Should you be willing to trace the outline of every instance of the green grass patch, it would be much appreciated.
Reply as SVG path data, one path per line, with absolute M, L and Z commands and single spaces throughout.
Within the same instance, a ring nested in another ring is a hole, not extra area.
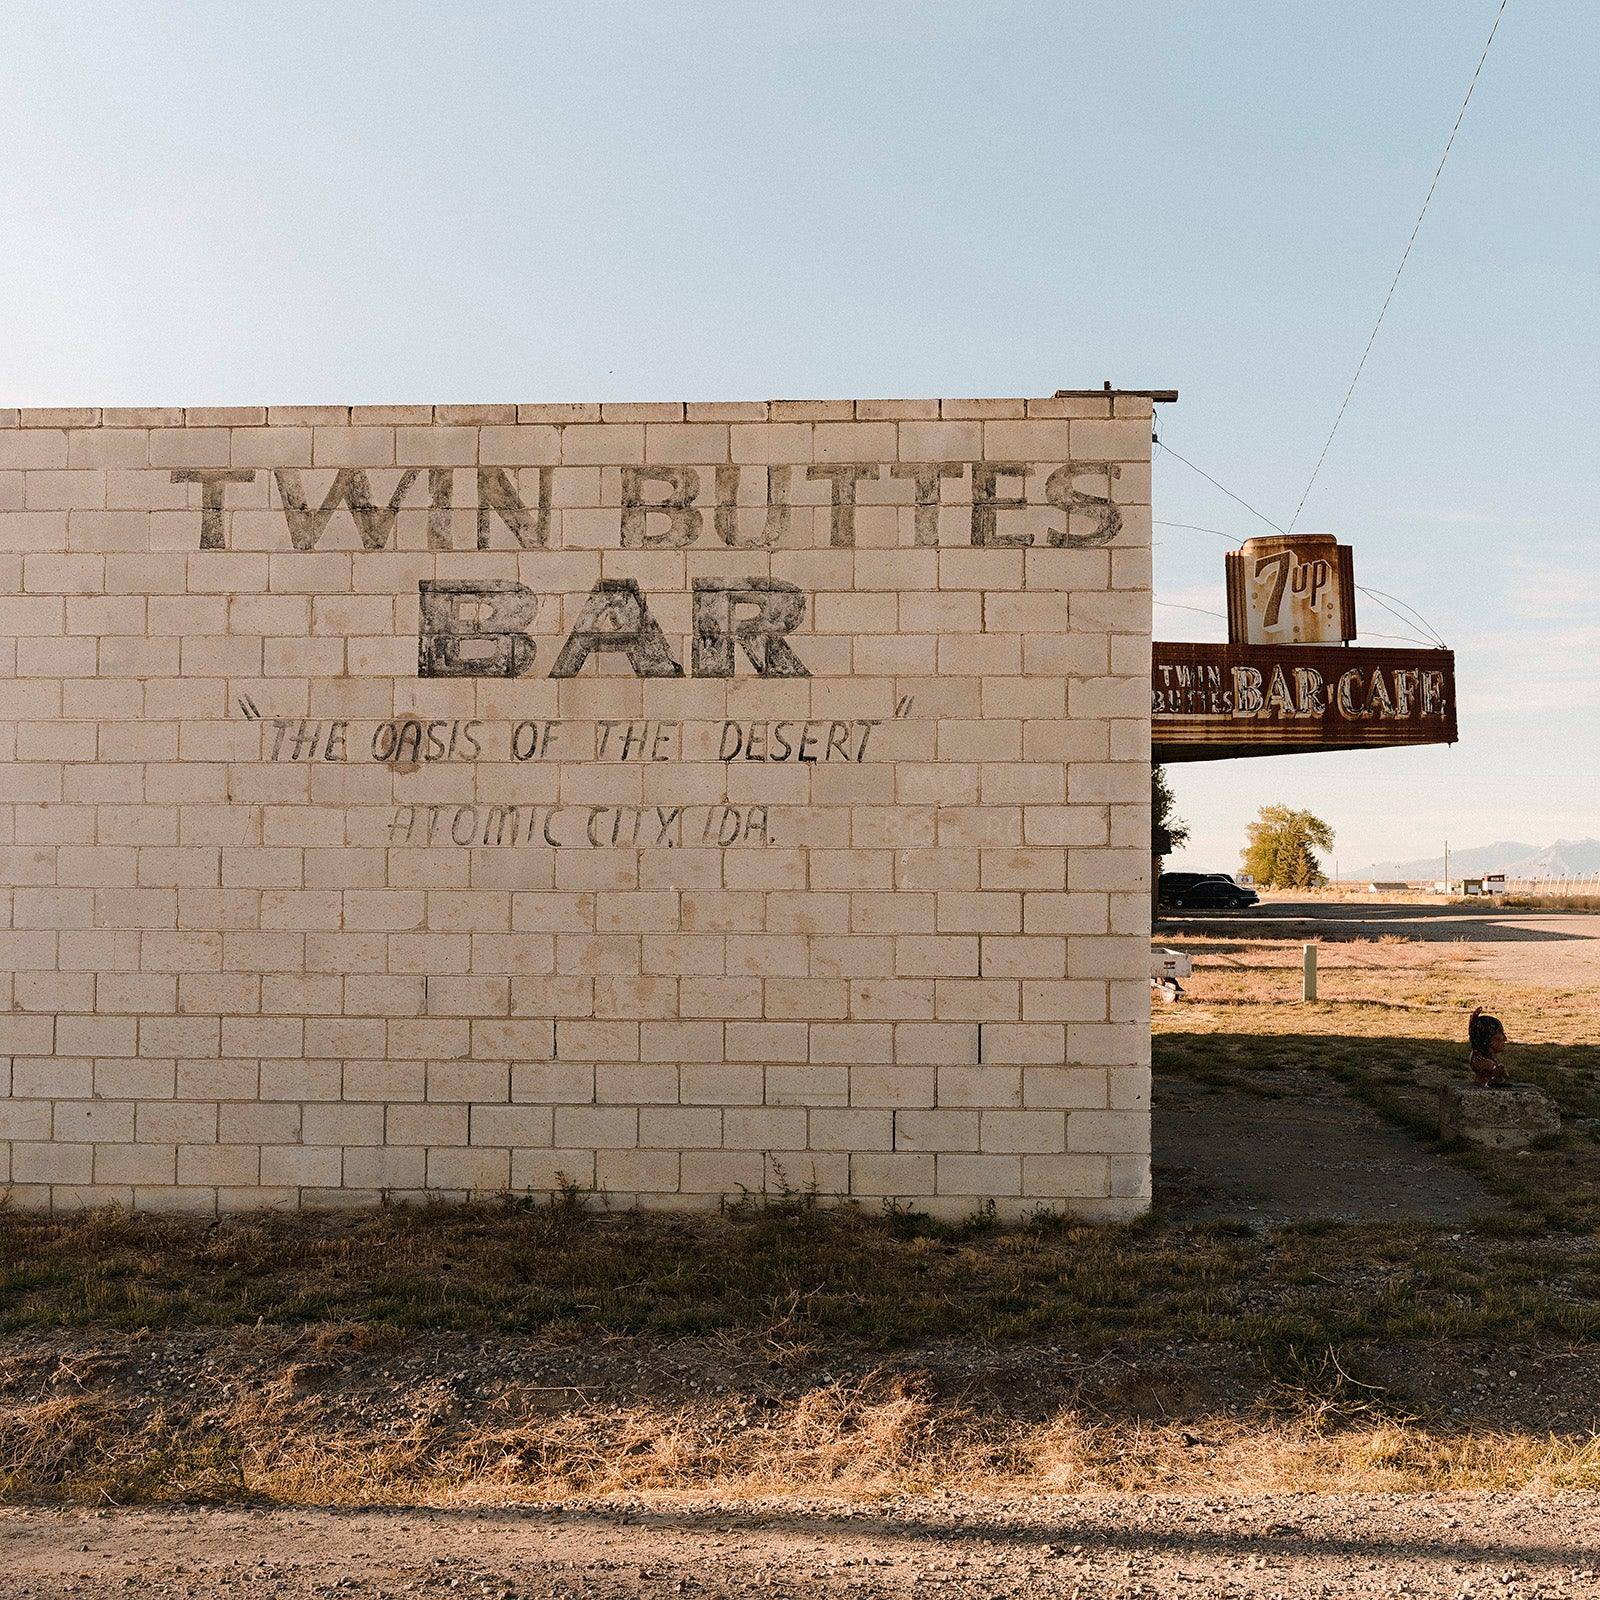
M 599 1332 L 672 1338 L 735 1329 L 798 1342 L 844 1337 L 884 1349 L 942 1339 L 1062 1340 L 1087 1351 L 1136 1338 L 1320 1348 L 1370 1338 L 1580 1342 L 1600 1336 L 1600 1255 L 1579 1241 L 1486 1236 L 1403 1224 L 1308 1224 L 1259 1235 L 1229 1224 L 1091 1226 L 1068 1223 L 943 1225 L 918 1216 L 784 1201 L 721 1217 L 608 1216 L 510 1201 L 462 1207 L 396 1206 L 358 1217 L 264 1214 L 214 1224 L 105 1212 L 55 1218 L 0 1211 L 0 1333 L 100 1327 L 127 1330 L 354 1321 L 399 1330 L 502 1331 L 579 1338 Z

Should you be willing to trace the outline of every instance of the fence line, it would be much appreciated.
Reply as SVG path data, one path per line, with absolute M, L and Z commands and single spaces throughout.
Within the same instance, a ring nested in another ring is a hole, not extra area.
M 1582 875 L 1506 878 L 1506 894 L 1541 896 L 1556 899 L 1600 897 L 1600 871 Z

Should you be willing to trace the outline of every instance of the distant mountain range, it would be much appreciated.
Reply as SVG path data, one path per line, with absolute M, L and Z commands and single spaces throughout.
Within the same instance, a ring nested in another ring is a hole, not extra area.
M 1452 878 L 1499 871 L 1513 877 L 1552 877 L 1584 875 L 1600 872 L 1600 840 L 1588 838 L 1580 840 L 1560 840 L 1543 848 L 1518 841 L 1502 841 L 1489 845 L 1450 850 L 1449 865 Z M 1435 880 L 1443 878 L 1445 867 L 1443 855 L 1425 858 L 1374 863 L 1357 876 L 1366 879 L 1397 880 Z

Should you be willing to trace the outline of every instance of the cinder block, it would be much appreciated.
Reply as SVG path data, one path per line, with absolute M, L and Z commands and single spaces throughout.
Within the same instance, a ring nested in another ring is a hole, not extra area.
M 88 1100 L 93 1094 L 93 1061 L 60 1057 L 31 1059 L 18 1057 L 11 1063 L 11 1093 L 19 1099 L 69 1099 Z
M 139 1102 L 136 1109 L 135 1137 L 138 1142 L 164 1144 L 211 1143 L 217 1139 L 218 1111 L 216 1104 Z
M 338 1149 L 303 1146 L 266 1146 L 260 1150 L 260 1181 L 267 1186 L 337 1188 L 342 1180 L 342 1155 Z
M 595 1187 L 596 1153 L 589 1149 L 516 1149 L 511 1152 L 511 1190 L 553 1193 L 570 1188 L 589 1191 Z
M 427 1152 L 427 1182 L 430 1189 L 457 1190 L 479 1193 L 498 1193 L 506 1191 L 511 1185 L 511 1151 L 502 1149 L 476 1148 L 467 1149 L 433 1148 Z
M 53 1102 L 48 1100 L 28 1100 L 0 1098 L 0 1141 L 48 1141 L 52 1136 Z
M 631 1021 L 594 1021 L 564 1020 L 556 1023 L 556 1054 L 566 1061 L 637 1061 L 640 1055 L 639 1024 Z
M 308 1146 L 375 1145 L 381 1143 L 384 1136 L 385 1113 L 383 1106 L 364 1104 L 313 1104 L 304 1107 L 301 1114 L 301 1140 Z
M 1152 1194 L 1152 1178 L 1150 1161 L 1147 1154 L 1110 1156 L 1110 1195 L 1117 1199 L 1129 1199 L 1141 1202 L 1141 1209 L 1147 1208 Z
M 575 1148 L 590 1147 L 597 1149 L 632 1149 L 638 1144 L 638 1108 L 622 1106 L 589 1106 L 565 1107 L 557 1106 L 554 1113 L 554 1140 L 558 1146 Z
M 134 1106 L 130 1103 L 106 1101 L 73 1102 L 58 1101 L 55 1105 L 51 1136 L 58 1142 L 125 1142 L 134 1139 Z
M 1078 1109 L 1106 1109 L 1109 1097 L 1108 1074 L 1104 1068 L 1056 1065 L 1025 1067 L 1023 1073 L 1024 1104 L 1029 1108 Z
M 242 1103 L 224 1103 L 217 1108 L 217 1139 L 224 1144 L 291 1143 L 301 1139 L 303 1109 L 297 1104 L 246 1102 Z
M 424 1063 L 351 1060 L 344 1062 L 342 1076 L 342 1097 L 348 1101 L 411 1102 L 424 1100 L 426 1093 L 426 1068 Z
M 644 1193 L 665 1196 L 677 1194 L 680 1184 L 680 1154 L 676 1150 L 639 1150 L 598 1152 L 595 1159 L 595 1185 L 602 1192 Z
M 124 1209 L 132 1209 L 135 1191 L 126 1185 L 96 1184 L 56 1184 L 48 1191 L 50 1209 L 59 1213 L 113 1206 Z
M 809 1113 L 809 1143 L 813 1149 L 827 1151 L 888 1151 L 894 1147 L 894 1112 L 887 1109 L 849 1108 L 817 1108 Z
M 178 1147 L 176 1154 L 177 1183 L 187 1186 L 207 1186 L 254 1187 L 260 1182 L 262 1169 L 260 1148 L 252 1144 L 209 1144 Z M 145 1181 L 172 1183 L 171 1174 L 163 1178 L 153 1178 Z
M 221 1060 L 177 1061 L 175 1072 L 175 1094 L 179 1100 L 209 1100 L 254 1101 L 259 1093 L 259 1066 L 256 1060 Z
M 1111 1109 L 1148 1112 L 1151 1102 L 1151 1074 L 1149 1066 L 1112 1066 L 1107 1074 L 1109 1090 L 1108 1104 Z
M 980 1114 L 975 1110 L 942 1108 L 938 1109 L 902 1109 L 894 1112 L 894 1148 L 898 1150 L 935 1152 L 950 1151 L 975 1151 L 979 1149 Z
M 99 1145 L 95 1148 L 93 1167 L 94 1180 L 97 1185 L 168 1185 L 176 1181 L 176 1159 L 174 1146 L 157 1144 L 116 1143 Z
M 585 1103 L 593 1101 L 595 1094 L 595 1068 L 591 1064 L 552 1061 L 519 1063 L 512 1066 L 511 1097 L 513 1102 L 560 1104 Z
M 400 1189 L 423 1189 L 426 1183 L 426 1152 L 421 1148 L 386 1147 L 346 1148 L 344 1152 L 343 1173 L 344 1182 L 361 1188 L 388 1191 Z
M 803 1107 L 729 1107 L 723 1114 L 723 1141 L 726 1148 L 733 1150 L 803 1150 L 808 1144 L 807 1112 Z
M 764 1097 L 763 1069 L 759 1066 L 740 1064 L 686 1065 L 680 1069 L 680 1100 L 686 1105 L 752 1106 L 762 1104 Z
M 150 1212 L 166 1212 L 179 1215 L 203 1215 L 215 1213 L 218 1208 L 218 1190 L 208 1186 L 141 1186 L 134 1188 L 131 1209 Z
M 386 1142 L 391 1144 L 423 1146 L 443 1145 L 464 1146 L 468 1143 L 469 1109 L 466 1105 L 429 1105 L 393 1104 L 387 1108 L 386 1129 Z
M 550 1146 L 553 1141 L 553 1109 L 547 1106 L 474 1105 L 470 1111 L 470 1140 L 473 1145 L 513 1148 Z
M 1021 1157 L 1016 1155 L 941 1153 L 937 1157 L 937 1193 L 944 1195 L 961 1195 L 981 1198 L 1021 1195 Z
M 850 1068 L 850 1105 L 857 1107 L 898 1108 L 903 1107 L 932 1107 L 937 1101 L 937 1069 L 931 1066 L 863 1066 Z
M 1104 1197 L 1110 1193 L 1111 1158 L 1102 1155 L 1080 1154 L 1032 1154 L 1023 1156 L 1023 1191 L 1025 1195 L 1067 1200 Z
M 597 1103 L 634 1105 L 657 1104 L 676 1104 L 679 1098 L 679 1069 L 675 1064 L 608 1064 L 596 1068 L 594 1097 Z
M 893 1153 L 855 1152 L 850 1155 L 850 1194 L 870 1198 L 926 1197 L 933 1194 L 935 1187 L 935 1156 L 931 1154 L 900 1152 Z
M 1063 1152 L 1066 1147 L 1066 1117 L 1058 1111 L 1043 1109 L 985 1111 L 981 1113 L 980 1147 L 984 1152 L 1012 1154 L 1031 1153 L 1050 1154 Z
M 851 1069 L 844 1065 L 792 1064 L 768 1064 L 764 1071 L 764 1100 L 767 1105 L 795 1105 L 811 1107 L 843 1107 L 849 1103 L 850 1077 Z
M 76 1144 L 17 1141 L 11 1144 L 12 1181 L 18 1185 L 53 1184 L 86 1185 L 93 1181 L 93 1146 L 85 1143 Z
M 489 1103 L 501 1103 L 509 1100 L 511 1069 L 508 1063 L 488 1061 L 447 1061 L 429 1063 L 427 1070 L 427 1098 L 431 1101 Z
M 1146 1155 L 1150 1147 L 1150 1118 L 1144 1112 L 1115 1110 L 1076 1110 L 1068 1114 L 1068 1149 L 1074 1152 L 1099 1153 L 1118 1155 Z
M 723 1144 L 722 1129 L 723 1110 L 717 1107 L 643 1106 L 639 1108 L 639 1147 L 668 1150 L 718 1148 Z
M 685 1150 L 680 1157 L 680 1190 L 685 1193 L 734 1197 L 762 1192 L 766 1177 L 766 1160 L 760 1152 L 727 1150 L 715 1151 Z
M 938 1105 L 978 1108 L 1003 1108 L 1020 1107 L 1022 1103 L 1022 1071 L 1018 1066 L 944 1066 L 937 1069 Z

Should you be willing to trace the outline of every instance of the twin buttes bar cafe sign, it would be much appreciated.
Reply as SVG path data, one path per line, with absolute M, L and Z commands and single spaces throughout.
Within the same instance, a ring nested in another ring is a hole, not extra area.
M 1156 642 L 1152 648 L 1152 759 L 1164 763 L 1283 753 L 1456 742 L 1454 655 L 1449 650 L 1357 647 L 1348 642 L 1355 638 L 1355 590 L 1350 550 L 1326 534 L 1250 540 L 1227 557 L 1229 640 L 1228 644 Z

